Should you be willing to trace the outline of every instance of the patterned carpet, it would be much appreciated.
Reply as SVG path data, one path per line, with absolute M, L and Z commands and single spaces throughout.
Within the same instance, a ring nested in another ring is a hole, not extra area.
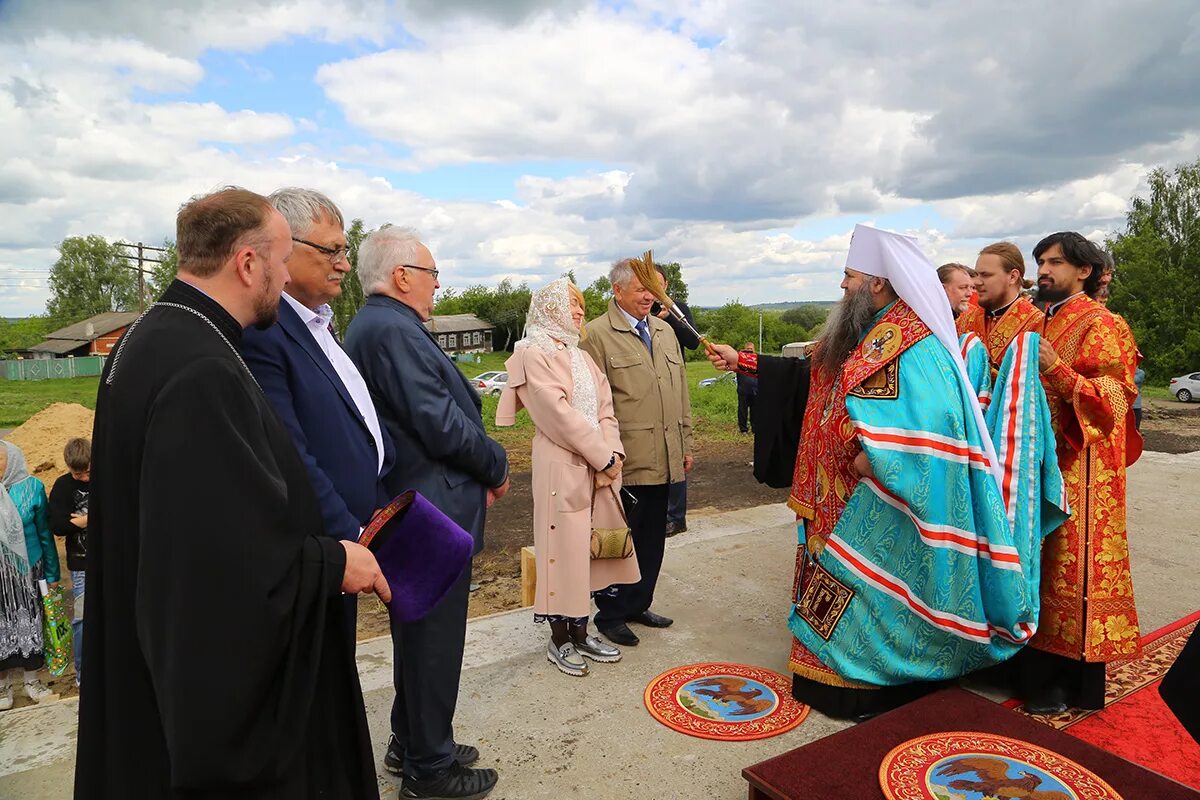
M 1031 717 L 1194 788 L 1200 789 L 1200 746 L 1192 739 L 1166 707 L 1158 693 L 1158 685 L 1200 622 L 1200 610 L 1142 638 L 1143 654 L 1136 658 L 1119 660 L 1108 664 L 1105 709 L 1097 711 L 1072 709 L 1060 715 Z M 1006 706 L 1015 707 L 1020 701 L 1009 701 Z

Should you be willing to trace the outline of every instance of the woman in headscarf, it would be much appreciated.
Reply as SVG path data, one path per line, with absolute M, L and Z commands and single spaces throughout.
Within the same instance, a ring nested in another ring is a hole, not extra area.
M 41 481 L 28 475 L 24 453 L 10 442 L 0 441 L 0 604 L 0 710 L 7 710 L 13 706 L 13 682 L 23 675 L 24 691 L 31 700 L 39 703 L 58 698 L 40 681 L 37 671 L 44 665 L 43 638 L 43 605 L 38 584 L 42 580 L 54 585 L 59 579 L 59 561 L 53 538 L 48 525 L 46 493 Z
M 616 662 L 622 657 L 618 648 L 588 633 L 591 594 L 617 584 L 636 583 L 640 578 L 636 557 L 591 559 L 591 528 L 626 528 L 618 495 L 623 454 L 608 381 L 589 356 L 577 346 L 583 334 L 584 298 L 579 289 L 566 279 L 559 279 L 533 293 L 525 333 L 506 363 L 509 378 L 497 412 L 497 426 L 513 425 L 518 409 L 526 407 L 537 429 L 532 446 L 535 551 L 536 561 L 535 622 L 549 624 L 551 635 L 546 658 L 565 674 L 581 677 L 589 672 L 585 658 L 600 662 Z

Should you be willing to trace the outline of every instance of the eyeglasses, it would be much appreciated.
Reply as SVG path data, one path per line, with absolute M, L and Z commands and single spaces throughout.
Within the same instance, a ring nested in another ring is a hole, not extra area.
M 439 269 L 428 268 L 406 264 L 400 264 L 395 267 L 393 271 L 400 268 L 409 269 L 413 269 L 430 273 L 434 280 L 436 281 L 440 273 Z
M 292 241 L 306 245 L 322 253 L 327 257 L 331 264 L 336 264 L 347 258 L 349 248 L 345 247 L 330 248 L 300 238 L 292 237 Z

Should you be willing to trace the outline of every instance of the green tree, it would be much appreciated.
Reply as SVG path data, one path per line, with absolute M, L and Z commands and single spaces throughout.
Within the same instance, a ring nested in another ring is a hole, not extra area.
M 24 350 L 44 340 L 47 334 L 58 327 L 49 316 L 39 315 L 11 321 L 0 318 L 0 357 L 20 350 Z
M 148 279 L 147 297 L 148 301 L 157 300 L 176 277 L 178 266 L 178 253 L 174 241 L 166 238 L 161 245 L 166 252 L 160 253 L 150 253 L 160 258 L 160 263 L 153 265 L 153 272 Z
M 829 308 L 811 304 L 805 304 L 785 311 L 780 315 L 780 319 L 783 323 L 796 326 L 805 332 L 807 338 L 812 338 L 812 334 L 823 324 L 829 312 Z
M 358 273 L 358 252 L 362 242 L 370 232 L 366 230 L 362 219 L 355 218 L 346 232 L 348 250 L 347 259 L 351 266 L 350 270 L 342 279 L 342 293 L 330 303 L 334 314 L 334 328 L 343 334 L 365 301 L 366 297 Z
M 1149 197 L 1135 197 L 1127 216 L 1125 229 L 1106 242 L 1118 267 L 1111 289 L 1110 307 L 1127 318 L 1145 359 L 1145 368 L 1149 378 L 1161 380 L 1195 369 L 1200 365 L 1200 327 L 1196 323 L 1196 309 L 1200 307 L 1200 161 L 1177 166 L 1172 172 L 1157 168 L 1148 175 Z
M 590 285 L 582 290 L 585 301 L 585 318 L 590 321 L 606 313 L 612 290 L 611 284 L 607 276 L 603 275 L 594 280 Z
M 136 272 L 129 269 L 121 256 L 121 248 L 97 234 L 84 237 L 68 237 L 59 244 L 59 258 L 51 268 L 49 275 L 50 298 L 47 303 L 47 314 L 58 324 L 66 325 L 104 312 L 136 310 L 138 306 L 137 281 Z
M 656 267 L 662 268 L 667 277 L 666 293 L 674 301 L 687 303 L 688 298 L 688 287 L 681 274 L 681 265 L 677 262 L 663 263 L 655 262 Z

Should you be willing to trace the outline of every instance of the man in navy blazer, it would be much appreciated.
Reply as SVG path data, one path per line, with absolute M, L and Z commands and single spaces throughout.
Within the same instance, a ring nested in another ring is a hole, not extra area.
M 411 229 L 386 226 L 369 235 L 359 247 L 358 274 L 369 297 L 348 328 L 345 347 L 367 383 L 382 422 L 403 455 L 383 479 L 390 495 L 414 488 L 475 537 L 475 553 L 482 549 L 486 508 L 508 491 L 508 463 L 504 448 L 485 434 L 479 396 L 422 324 L 431 317 L 439 273 L 432 255 Z M 384 768 L 403 777 L 401 798 L 481 798 L 491 791 L 497 779 L 495 770 L 466 768 L 479 757 L 476 747 L 454 743 L 452 726 L 462 662 L 471 570 L 469 566 L 451 592 L 425 617 L 413 623 L 393 624 L 395 699 L 392 712 L 392 734 Z
M 279 304 L 278 323 L 265 330 L 247 329 L 240 350 L 259 385 L 289 431 L 303 461 L 318 498 L 327 534 L 335 538 L 355 541 L 375 510 L 389 502 L 380 477 L 394 460 L 390 439 L 382 428 L 365 382 L 332 333 L 329 302 L 341 294 L 341 277 L 349 270 L 342 213 L 327 196 L 311 190 L 285 187 L 268 198 L 288 222 L 295 247 L 287 264 L 291 277 Z M 347 595 L 347 612 L 354 621 L 357 596 Z

